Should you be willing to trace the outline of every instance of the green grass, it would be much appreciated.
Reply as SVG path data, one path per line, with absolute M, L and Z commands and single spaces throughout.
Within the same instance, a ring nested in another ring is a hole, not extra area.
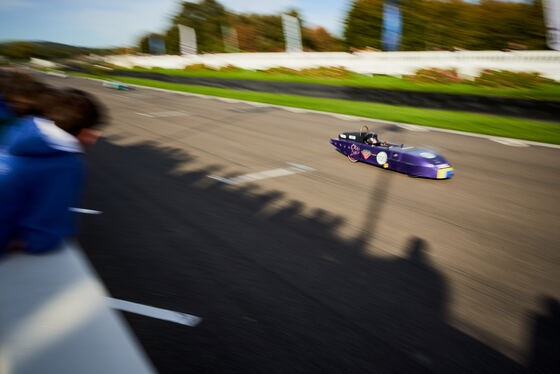
M 307 97 L 291 95 L 264 93 L 169 83 L 137 78 L 119 77 L 119 81 L 126 83 L 186 92 L 272 104 L 359 116 L 369 118 L 423 125 L 434 127 L 528 140 L 556 144 L 560 144 L 560 124 L 534 121 L 505 117 L 440 110 L 424 109 L 410 107 L 351 101 Z M 78 75 L 98 78 L 102 77 L 83 74 Z M 105 79 L 114 79 L 109 76 Z
M 388 76 L 373 76 L 351 73 L 349 77 L 340 79 L 307 77 L 290 74 L 270 74 L 262 72 L 241 69 L 234 71 L 216 71 L 210 70 L 192 71 L 156 68 L 150 69 L 136 67 L 128 70 L 143 72 L 149 72 L 181 76 L 239 79 L 293 82 L 354 86 L 389 89 L 460 94 L 470 94 L 548 100 L 560 100 L 560 83 L 544 84 L 538 88 L 531 89 L 479 87 L 464 83 L 442 84 L 418 84 L 400 78 Z

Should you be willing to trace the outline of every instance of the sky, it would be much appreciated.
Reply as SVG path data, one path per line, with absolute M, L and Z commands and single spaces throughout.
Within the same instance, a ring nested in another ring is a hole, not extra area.
M 136 45 L 140 37 L 149 32 L 164 32 L 171 24 L 170 18 L 179 11 L 181 1 L 174 0 L 0 0 L 0 41 L 21 40 L 41 40 L 88 47 L 107 47 Z M 306 26 L 322 26 L 335 35 L 342 36 L 343 22 L 352 0 L 217 0 L 229 10 L 238 13 L 276 14 L 294 7 L 301 15 Z

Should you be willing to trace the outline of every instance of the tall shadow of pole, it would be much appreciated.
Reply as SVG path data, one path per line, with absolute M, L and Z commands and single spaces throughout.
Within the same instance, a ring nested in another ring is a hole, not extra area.
M 370 193 L 368 202 L 360 234 L 357 242 L 362 244 L 364 249 L 368 248 L 375 238 L 378 229 L 378 225 L 383 213 L 383 208 L 388 197 L 389 188 L 394 175 L 387 173 L 383 173 L 377 177 L 374 185 Z
M 541 302 L 545 313 L 537 313 L 531 317 L 531 327 L 532 335 L 531 348 L 527 365 L 529 373 L 560 373 L 560 303 L 555 299 L 551 297 L 543 297 Z

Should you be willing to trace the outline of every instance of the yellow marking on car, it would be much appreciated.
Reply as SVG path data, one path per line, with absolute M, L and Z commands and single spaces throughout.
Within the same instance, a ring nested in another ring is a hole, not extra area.
M 454 170 L 451 166 L 450 168 L 446 168 L 438 170 L 437 175 L 437 179 L 443 179 L 447 178 L 447 173 Z

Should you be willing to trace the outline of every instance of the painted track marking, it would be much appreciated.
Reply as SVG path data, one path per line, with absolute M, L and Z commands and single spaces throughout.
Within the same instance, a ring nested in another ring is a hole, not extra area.
M 217 100 L 224 102 L 229 103 L 237 103 L 237 100 L 228 98 L 221 97 Z
M 181 111 L 163 111 L 161 112 L 154 112 L 146 113 L 136 112 L 137 115 L 139 115 L 151 118 L 162 118 L 171 117 L 184 116 L 189 114 L 189 113 Z
M 85 214 L 90 214 L 95 215 L 102 214 L 102 212 L 97 210 L 86 209 L 73 207 L 70 207 L 69 210 L 73 212 Z
M 154 318 L 168 321 L 192 327 L 194 327 L 202 321 L 202 318 L 193 315 L 145 305 L 109 297 L 105 297 L 111 308 L 129 312 Z
M 422 126 L 415 125 L 409 124 L 399 124 L 398 126 L 402 128 L 410 131 L 419 132 L 428 132 L 429 130 Z
M 297 108 L 291 107 L 285 107 L 284 110 L 295 113 L 304 113 L 307 111 L 304 109 Z
M 209 175 L 208 177 L 230 185 L 235 185 L 247 182 L 250 182 L 264 179 L 280 177 L 308 171 L 312 171 L 316 169 L 301 164 L 293 163 L 287 163 L 292 166 L 288 168 L 281 168 L 246 174 L 237 176 L 230 179 L 213 175 Z
M 356 121 L 361 120 L 360 118 L 355 116 L 342 114 L 334 113 L 330 113 L 330 117 L 331 116 L 338 119 L 352 121 Z
M 510 138 L 506 138 L 497 137 L 493 138 L 490 138 L 490 140 L 498 143 L 504 145 L 516 147 L 528 147 L 529 145 L 525 142 L 524 141 Z

